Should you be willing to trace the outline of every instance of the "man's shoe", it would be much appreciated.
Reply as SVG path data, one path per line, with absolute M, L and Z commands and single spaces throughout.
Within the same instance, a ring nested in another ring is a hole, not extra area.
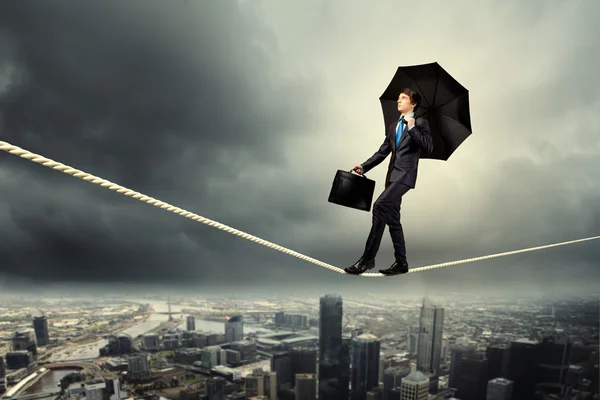
M 409 267 L 407 262 L 405 261 L 400 261 L 396 260 L 390 267 L 390 268 L 383 270 L 379 270 L 379 272 L 385 275 L 395 275 L 407 273 L 409 271 Z
M 345 272 L 349 274 L 358 275 L 363 273 L 368 270 L 375 268 L 375 259 L 365 259 L 363 255 L 356 263 L 349 267 L 344 269 Z

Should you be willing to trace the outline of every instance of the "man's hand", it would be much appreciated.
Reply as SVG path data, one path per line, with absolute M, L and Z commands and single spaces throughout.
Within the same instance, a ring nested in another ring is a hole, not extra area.
M 406 118 L 405 120 L 407 124 L 407 127 L 410 128 L 415 125 L 415 119 L 413 118 Z
M 363 171 L 361 166 L 359 165 L 357 165 L 353 167 L 353 170 L 360 175 L 363 175 Z

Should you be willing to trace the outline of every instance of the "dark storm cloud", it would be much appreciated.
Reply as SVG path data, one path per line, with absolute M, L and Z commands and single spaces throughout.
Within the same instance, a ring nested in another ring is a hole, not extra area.
M 0 43 L 0 137 L 17 145 L 339 267 L 349 265 L 361 255 L 372 215 L 326 203 L 334 171 L 366 160 L 382 142 L 381 110 L 377 99 L 398 65 L 438 61 L 469 89 L 474 133 L 448 162 L 424 161 L 420 166 L 418 187 L 403 200 L 402 216 L 411 266 L 415 267 L 598 235 L 600 188 L 595 167 L 600 163 L 597 28 L 591 9 L 558 1 L 544 6 L 520 2 L 454 2 L 445 8 L 432 1 L 411 4 L 411 17 L 398 32 L 397 2 L 288 2 L 266 1 L 257 2 L 186 2 L 59 3 L 2 3 Z M 598 280 L 599 241 L 457 266 L 390 279 L 363 279 L 338 275 L 333 272 L 13 156 L 0 154 L 0 230 L 2 271 L 39 279 L 160 283 L 196 286 L 218 285 L 230 289 L 283 286 L 400 292 L 504 287 L 516 292 Z M 376 268 L 387 267 L 394 259 L 388 233 L 384 235 Z M 377 181 L 375 197 L 382 191 L 387 161 L 368 175 Z M 410 32 L 419 32 L 417 40 L 401 40 Z
M 254 195 L 254 204 L 243 205 L 244 193 L 253 191 L 254 181 L 239 181 L 240 170 L 249 169 L 259 176 L 286 163 L 281 152 L 290 129 L 301 130 L 310 127 L 310 114 L 301 106 L 311 85 L 286 81 L 270 55 L 277 51 L 272 33 L 248 10 L 233 1 L 205 2 L 90 2 L 73 1 L 46 3 L 11 2 L 0 5 L 0 62 L 5 89 L 0 93 L 1 139 L 8 142 L 168 202 L 228 222 L 222 199 L 222 187 L 237 187 L 241 208 L 252 206 L 265 214 L 266 194 Z M 1 272 L 50 280 L 127 281 L 199 280 L 230 276 L 227 270 L 238 259 L 227 248 L 258 253 L 250 264 L 233 269 L 241 276 L 252 276 L 263 251 L 229 234 L 204 226 L 17 158 L 4 153 L 0 159 L 0 179 L 2 184 L 0 236 L 4 245 L 0 248 Z M 309 218 L 302 205 L 294 205 L 291 218 Z M 285 205 L 285 181 L 272 203 Z M 236 226 L 250 230 L 257 223 L 240 221 Z M 273 224 L 282 224 L 282 214 L 275 214 Z

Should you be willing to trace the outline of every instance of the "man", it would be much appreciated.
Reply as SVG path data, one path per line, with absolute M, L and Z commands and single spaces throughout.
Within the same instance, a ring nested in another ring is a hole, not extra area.
M 400 209 L 402 198 L 409 190 L 415 187 L 419 160 L 420 156 L 423 152 L 429 154 L 433 151 L 433 144 L 428 121 L 424 118 L 419 118 L 415 121 L 414 112 L 419 106 L 421 99 L 420 94 L 407 88 L 400 92 L 397 102 L 397 106 L 401 116 L 399 120 L 391 124 L 386 134 L 386 138 L 378 151 L 373 156 L 363 163 L 353 168 L 360 176 L 380 164 L 390 152 L 392 153 L 385 184 L 385 189 L 373 205 L 373 213 L 372 226 L 362 257 L 345 271 L 351 274 L 361 274 L 375 267 L 375 257 L 380 245 L 385 226 L 388 225 L 394 248 L 395 262 L 387 269 L 378 271 L 386 275 L 394 275 L 408 272 L 405 243 L 402 226 L 400 222 Z

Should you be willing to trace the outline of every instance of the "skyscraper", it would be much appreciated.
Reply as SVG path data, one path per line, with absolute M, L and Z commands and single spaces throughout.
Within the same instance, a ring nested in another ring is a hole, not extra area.
M 352 364 L 353 368 L 352 383 L 352 400 L 367 400 L 367 392 L 378 386 L 379 369 L 380 359 L 380 342 L 378 338 L 371 334 L 362 334 L 354 339 L 353 344 L 353 355 Z
M 540 343 L 527 339 L 519 339 L 512 342 L 509 352 L 508 374 L 507 378 L 513 382 L 513 400 L 528 400 L 533 397 L 536 389 L 537 368 L 540 354 Z
M 292 375 L 303 373 L 304 374 L 316 374 L 317 360 L 317 350 L 310 348 L 292 348 L 291 353 L 292 371 L 293 371 Z
M 226 380 L 222 377 L 216 376 L 208 378 L 205 382 L 204 388 L 205 392 L 205 397 L 209 400 L 223 400 L 225 397 L 225 390 Z
M 486 400 L 511 400 L 513 393 L 513 382 L 509 380 L 502 378 L 494 378 L 488 382 L 487 389 Z
M 46 316 L 41 316 L 37 317 L 34 317 L 33 322 L 33 326 L 38 346 L 47 346 L 49 343 L 49 337 L 48 322 Z
M 316 381 L 315 374 L 307 374 L 301 373 L 295 375 L 295 400 L 316 400 Z
M 150 373 L 150 368 L 148 359 L 147 355 L 143 354 L 141 355 L 133 356 L 128 359 L 128 378 L 135 379 L 144 379 L 148 377 Z
M 384 384 L 383 391 L 382 400 L 390 400 L 392 390 L 401 386 L 402 379 L 409 375 L 411 371 L 409 367 L 397 366 L 386 369 L 384 373 Z
M 3 393 L 5 390 L 6 389 L 5 384 L 5 366 L 3 358 L 0 355 L 0 393 Z
M 281 351 L 273 354 L 271 358 L 271 371 L 276 372 L 277 374 L 279 389 L 284 389 L 291 388 L 294 383 L 294 375 L 292 362 L 292 358 L 290 353 L 286 351 Z
M 242 316 L 238 315 L 230 318 L 225 324 L 225 333 L 226 341 L 230 343 L 243 340 L 243 321 Z
M 488 362 L 488 379 L 490 380 L 494 378 L 505 377 L 507 376 L 508 365 L 509 359 L 509 345 L 505 344 L 498 344 L 487 347 L 486 352 L 486 357 L 489 361 Z
M 34 332 L 30 331 L 26 331 L 22 332 L 16 331 L 13 335 L 11 339 L 12 345 L 12 351 L 17 351 L 26 350 L 31 352 L 33 356 L 37 356 L 37 345 L 35 336 Z
M 408 351 L 413 354 L 417 353 L 418 346 L 419 328 L 418 326 L 411 326 L 409 329 L 408 339 L 409 343 L 409 349 Z
M 428 400 L 429 388 L 430 383 L 428 378 L 421 372 L 416 370 L 414 364 L 411 366 L 412 372 L 406 377 L 402 379 L 400 390 L 400 400 Z
M 451 359 L 450 366 L 449 387 L 454 388 L 458 388 L 460 378 L 462 374 L 462 364 L 463 360 L 466 356 L 470 356 L 474 351 L 474 350 L 462 345 L 455 345 L 451 347 Z
M 488 360 L 484 358 L 482 354 L 478 354 L 473 352 L 462 358 L 460 369 L 460 373 L 455 380 L 457 385 L 451 387 L 457 389 L 456 397 L 457 397 L 463 400 L 480 400 L 486 397 L 486 388 L 488 383 L 487 374 Z
M 418 345 L 417 356 L 417 370 L 428 373 L 432 373 L 439 374 L 441 358 L 444 312 L 444 308 L 437 308 L 424 297 L 420 312 Z
M 187 316 L 186 323 L 186 330 L 189 331 L 194 331 L 196 330 L 195 323 L 195 317 L 193 316 Z
M 349 348 L 348 344 L 342 341 L 342 319 L 343 313 L 342 300 L 341 296 L 337 295 L 328 294 L 320 298 L 319 346 L 319 358 L 318 383 L 319 399 L 336 400 L 347 400 L 349 395 L 348 368 Z

